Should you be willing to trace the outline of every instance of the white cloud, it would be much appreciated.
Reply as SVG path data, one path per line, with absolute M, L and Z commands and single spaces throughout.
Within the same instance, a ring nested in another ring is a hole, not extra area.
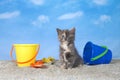
M 75 18 L 80 17 L 84 14 L 83 13 L 82 11 L 78 11 L 78 12 L 71 13 L 67 13 L 62 15 L 59 17 L 58 16 L 58 20 L 62 20 L 71 19 Z
M 38 18 L 39 21 L 43 23 L 45 23 L 49 21 L 49 20 L 48 16 L 42 15 L 41 14 Z
M 9 12 L 1 13 L 0 15 L 0 19 L 8 19 L 19 16 L 20 14 L 20 12 L 18 11 L 12 11 L 14 12 Z
M 41 16 L 38 16 L 37 20 L 36 20 L 31 23 L 35 26 L 40 26 L 44 24 L 49 22 L 49 17 L 44 15 L 39 15 Z
M 101 15 L 100 18 L 101 21 L 105 22 L 108 21 L 106 22 L 111 21 L 111 17 L 107 15 Z
M 111 21 L 111 16 L 107 15 L 101 15 L 98 19 L 94 21 L 94 24 L 98 25 L 101 24 L 107 23 Z
M 97 5 L 106 5 L 107 4 L 107 0 L 93 0 L 93 3 Z
M 35 5 L 43 5 L 44 4 L 44 0 L 31 0 L 29 1 Z

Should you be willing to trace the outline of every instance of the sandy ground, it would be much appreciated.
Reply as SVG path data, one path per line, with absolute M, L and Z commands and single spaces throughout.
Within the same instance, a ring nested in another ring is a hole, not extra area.
M 84 66 L 71 69 L 65 70 L 67 69 L 62 69 L 58 67 L 55 65 L 48 65 L 48 68 L 44 69 L 38 68 L 39 69 L 28 67 L 22 67 L 24 68 L 17 67 L 15 63 L 10 61 L 0 61 L 0 80 L 120 80 L 120 60 L 112 60 L 111 64 L 105 64 L 92 66 L 84 65 Z

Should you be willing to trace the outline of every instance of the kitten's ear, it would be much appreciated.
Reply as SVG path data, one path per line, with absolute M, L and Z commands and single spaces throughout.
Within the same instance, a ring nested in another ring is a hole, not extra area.
M 73 27 L 70 31 L 70 33 L 75 34 L 75 28 Z
M 58 28 L 56 29 L 58 34 L 59 35 L 61 31 L 62 30 Z

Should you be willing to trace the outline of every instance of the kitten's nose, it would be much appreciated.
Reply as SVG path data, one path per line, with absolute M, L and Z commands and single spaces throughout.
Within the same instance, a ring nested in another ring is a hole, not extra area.
M 62 38 L 64 38 L 64 35 L 62 35 Z
M 67 39 L 63 34 L 62 36 L 62 40 L 66 41 Z
M 66 41 L 66 38 L 63 34 L 62 36 L 62 40 Z

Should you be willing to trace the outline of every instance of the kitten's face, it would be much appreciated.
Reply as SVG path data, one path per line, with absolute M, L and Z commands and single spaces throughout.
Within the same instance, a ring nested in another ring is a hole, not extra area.
M 75 36 L 75 28 L 74 28 L 70 30 L 62 30 L 57 28 L 58 37 L 60 42 L 74 42 Z

